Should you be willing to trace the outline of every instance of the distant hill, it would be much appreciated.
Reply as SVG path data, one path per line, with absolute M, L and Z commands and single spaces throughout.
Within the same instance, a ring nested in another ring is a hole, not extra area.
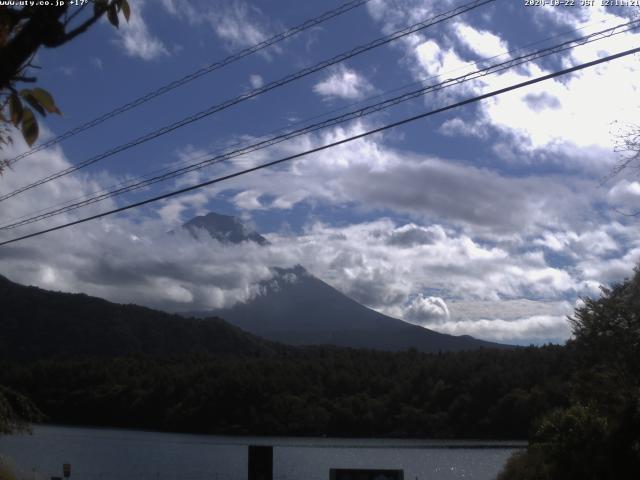
M 454 336 L 440 333 L 381 314 L 362 305 L 346 296 L 311 274 L 302 267 L 298 266 L 292 269 L 274 269 L 274 277 L 261 285 L 263 294 L 245 303 L 239 303 L 231 308 L 205 312 L 195 312 L 191 315 L 202 317 L 217 315 L 242 329 L 267 339 L 293 345 L 325 345 L 393 351 L 399 351 L 413 348 L 424 352 L 457 351 L 484 348 L 509 348 L 504 345 L 479 340 L 469 336 Z
M 0 275 L 0 360 L 15 359 L 27 360 L 60 357 L 75 358 L 85 356 L 109 357 L 113 356 L 140 355 L 164 356 L 200 353 L 211 355 L 245 355 L 254 356 L 271 355 L 281 347 L 248 334 L 218 318 L 203 320 L 179 316 L 134 305 L 122 305 L 82 294 L 60 293 L 19 285 Z

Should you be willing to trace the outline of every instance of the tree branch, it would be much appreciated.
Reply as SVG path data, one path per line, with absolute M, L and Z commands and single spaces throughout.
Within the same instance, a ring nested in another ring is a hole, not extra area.
M 74 29 L 67 33 L 61 37 L 55 43 L 47 44 L 48 47 L 57 47 L 62 45 L 68 42 L 77 36 L 85 32 L 105 14 L 107 10 L 107 6 L 103 8 L 100 8 L 88 19 L 80 25 Z

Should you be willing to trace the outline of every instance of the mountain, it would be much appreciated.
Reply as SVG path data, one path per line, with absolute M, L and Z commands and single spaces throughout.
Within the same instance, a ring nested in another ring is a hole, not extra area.
M 212 237 L 222 242 L 229 243 L 240 243 L 246 241 L 252 241 L 262 245 L 268 244 L 268 241 L 262 236 L 245 225 L 238 219 L 234 217 L 211 212 L 206 215 L 196 217 L 185 223 L 182 227 L 195 236 L 202 231 L 207 233 Z
M 230 308 L 204 312 L 189 312 L 196 317 L 219 316 L 242 329 L 267 339 L 293 345 L 326 345 L 396 351 L 412 348 L 425 352 L 456 351 L 483 348 L 505 348 L 505 345 L 482 341 L 469 336 L 454 336 L 440 333 L 387 316 L 361 305 L 311 274 L 300 265 L 292 269 L 273 268 L 273 278 L 260 285 L 261 294 L 245 303 L 240 303 Z M 184 225 L 186 229 L 202 228 L 218 239 L 245 241 L 250 240 L 265 245 L 266 239 L 231 217 L 210 214 L 202 217 L 197 217 Z M 265 241 L 253 240 L 259 238 Z
M 505 348 L 505 345 L 482 341 L 469 336 L 454 336 L 440 333 L 387 316 L 361 305 L 311 274 L 302 267 L 298 266 L 292 269 L 275 268 L 273 278 L 261 284 L 262 294 L 245 303 L 239 303 L 230 308 L 206 312 L 193 312 L 194 316 L 202 317 L 215 315 L 246 331 L 267 339 L 293 345 L 324 345 L 394 351 L 400 351 L 412 348 L 425 352 L 470 350 L 480 348 Z
M 27 360 L 60 357 L 74 358 L 83 357 L 108 357 L 130 355 L 164 356 L 189 354 L 267 356 L 283 348 L 244 332 L 218 318 L 204 320 L 179 316 L 134 305 L 122 305 L 86 295 L 55 292 L 19 285 L 0 275 L 0 360 Z

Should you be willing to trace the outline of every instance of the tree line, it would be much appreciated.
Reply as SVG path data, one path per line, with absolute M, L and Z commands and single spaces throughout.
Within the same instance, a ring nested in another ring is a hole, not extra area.
M 171 358 L 147 357 L 56 359 L 28 362 L 3 361 L 0 365 L 0 383 L 10 386 L 31 398 L 52 423 L 101 425 L 159 430 L 227 434 L 304 435 L 526 439 L 531 422 L 549 409 L 567 404 L 566 381 L 569 375 L 567 350 L 556 345 L 542 348 L 525 348 L 509 351 L 489 350 L 436 354 L 422 354 L 415 351 L 392 353 L 321 347 L 288 351 L 269 357 L 216 357 L 205 355 L 190 355 Z

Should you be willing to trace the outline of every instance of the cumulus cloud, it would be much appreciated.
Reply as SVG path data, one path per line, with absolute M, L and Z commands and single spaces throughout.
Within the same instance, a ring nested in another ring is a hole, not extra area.
M 494 138 L 494 151 L 499 157 L 512 163 L 525 164 L 543 161 L 566 170 L 580 170 L 596 177 L 606 174 L 615 162 L 614 141 L 609 131 L 613 122 L 633 123 L 639 106 L 636 80 L 640 67 L 634 58 L 627 57 L 557 79 L 547 81 L 481 102 L 474 113 L 474 118 L 464 119 L 464 126 L 472 126 L 472 131 L 464 132 L 461 118 L 444 125 L 440 132 L 446 135 L 462 135 L 480 138 Z M 476 17 L 464 22 L 449 23 L 432 32 L 414 35 L 398 43 L 396 47 L 404 49 L 405 55 L 401 63 L 414 78 L 422 80 L 435 75 L 447 78 L 465 74 L 478 68 L 469 61 L 495 56 L 509 48 L 506 39 L 479 26 L 498 12 L 488 9 L 481 21 Z M 634 47 L 640 37 L 637 31 L 629 31 L 521 67 L 478 79 L 429 96 L 426 101 L 450 101 L 461 96 L 485 93 L 550 73 L 558 69 L 586 62 Z M 632 8 L 609 9 L 600 6 L 581 9 L 543 9 L 533 12 L 541 33 L 548 31 L 549 21 L 578 29 L 585 34 L 626 22 L 634 12 Z M 385 2 L 371 2 L 368 10 L 385 32 L 432 14 L 435 7 L 413 0 L 404 0 L 401 8 L 392 8 Z M 602 88 L 602 85 L 616 85 L 620 88 Z
M 582 259 L 594 256 L 602 256 L 617 251 L 620 247 L 605 225 L 594 229 L 590 229 L 580 233 L 568 230 L 552 232 L 553 231 L 545 231 L 540 238 L 534 239 L 533 245 L 541 245 L 554 252 L 561 253 Z
M 545 175 L 513 176 L 451 160 L 395 150 L 385 145 L 381 136 L 345 145 L 286 166 L 169 200 L 130 217 L 113 217 L 17 244 L 1 250 L 2 273 L 17 281 L 68 291 L 83 291 L 118 301 L 140 303 L 169 310 L 197 310 L 230 306 L 260 293 L 259 285 L 272 276 L 271 267 L 300 265 L 363 304 L 396 317 L 436 325 L 440 331 L 497 340 L 568 338 L 561 311 L 540 306 L 593 291 L 594 284 L 627 276 L 640 253 L 640 246 L 632 243 L 638 229 L 613 222 L 595 229 L 592 216 L 576 215 L 608 195 L 588 182 Z M 337 224 L 311 221 L 301 233 L 277 232 L 268 234 L 268 247 L 247 244 L 231 246 L 203 238 L 166 234 L 191 216 L 206 211 L 212 198 L 223 193 L 245 211 L 289 209 L 303 201 L 331 206 L 354 204 L 361 211 L 376 213 L 378 220 Z M 1 204 L 3 218 L 25 214 L 47 205 L 102 188 L 116 179 L 85 175 L 69 176 Z M 41 151 L 31 164 L 20 163 L 2 179 L 8 190 L 70 165 L 61 150 Z M 232 169 L 245 162 L 252 164 L 339 139 L 368 127 L 359 123 L 350 129 L 336 129 L 317 136 L 310 136 L 222 167 Z M 460 300 L 494 303 L 473 317 L 461 314 Z M 536 299 L 536 308 L 511 305 L 513 312 L 498 306 L 525 298 Z M 569 263 L 557 265 L 548 261 L 544 252 L 564 253 Z M 410 216 L 411 222 L 379 217 L 382 209 Z
M 264 170 L 210 190 L 214 193 L 252 191 L 261 197 L 261 207 L 269 209 L 289 208 L 301 202 L 318 202 L 331 205 L 355 202 L 363 209 L 374 211 L 386 209 L 415 216 L 425 221 L 437 218 L 446 218 L 447 222 L 473 230 L 477 234 L 483 232 L 493 235 L 522 234 L 556 226 L 566 221 L 581 222 L 574 212 L 586 210 L 598 195 L 596 183 L 550 175 L 515 176 L 502 174 L 498 171 L 475 167 L 459 162 L 394 150 L 384 146 L 384 138 L 369 138 L 352 142 L 315 155 L 303 158 L 280 169 Z M 338 128 L 317 136 L 305 137 L 267 151 L 255 152 L 231 168 L 246 167 L 329 143 L 366 130 L 370 125 L 360 123 L 348 128 Z
M 452 73 L 456 73 L 459 76 L 471 70 L 469 63 L 462 60 L 452 48 L 448 49 L 443 49 L 435 40 L 428 40 L 417 45 L 413 51 L 420 65 L 429 76 L 434 76 Z
M 345 67 L 341 64 L 327 77 L 313 86 L 313 91 L 325 98 L 339 98 L 352 100 L 361 99 L 375 90 L 366 78 L 354 70 Z
M 471 298 L 491 300 L 532 295 L 538 297 L 562 295 L 575 289 L 575 282 L 568 273 L 527 257 L 512 258 L 507 251 L 492 245 L 480 243 L 459 232 L 442 230 L 443 234 L 434 236 L 428 243 L 398 246 L 392 243 L 397 234 L 407 230 L 405 225 L 397 226 L 389 219 L 337 228 L 324 224 L 315 224 L 302 235 L 280 237 L 274 234 L 269 238 L 276 244 L 289 244 L 294 249 L 299 249 L 305 265 L 314 273 L 355 299 L 394 316 L 402 317 L 406 300 L 416 293 L 434 290 L 447 293 L 450 298 Z
M 523 154 L 544 154 L 540 158 L 550 161 L 569 161 L 597 175 L 611 168 L 615 160 L 613 149 L 615 140 L 609 132 L 614 121 L 631 122 L 637 117 L 638 102 L 631 100 L 637 97 L 637 83 L 632 79 L 637 78 L 640 67 L 634 58 L 629 57 L 604 64 L 596 68 L 587 69 L 568 77 L 549 81 L 528 87 L 508 95 L 502 95 L 480 105 L 481 120 L 512 136 L 511 144 Z M 563 66 L 576 65 L 633 47 L 638 42 L 638 34 L 630 32 L 579 47 L 560 57 Z M 517 71 L 507 71 L 499 75 L 483 77 L 483 91 L 493 90 L 552 72 L 541 65 L 529 65 Z M 594 23 L 601 15 L 598 8 L 578 9 L 589 11 L 589 23 Z M 614 24 L 622 22 L 621 18 L 607 13 L 607 21 Z M 600 86 L 613 84 L 620 88 L 605 89 Z
M 630 181 L 627 179 L 622 179 L 610 188 L 608 194 L 608 198 L 611 204 L 617 207 L 626 209 L 629 214 L 634 214 L 640 210 L 640 182 L 636 181 Z
M 477 121 L 466 121 L 459 117 L 455 117 L 444 122 L 440 127 L 438 131 L 442 134 L 451 137 L 474 137 L 480 139 L 487 139 L 489 136 L 489 130 L 487 126 Z
M 270 245 L 263 247 L 253 244 L 227 245 L 208 238 L 167 232 L 206 202 L 206 197 L 194 198 L 182 197 L 177 209 L 170 200 L 144 215 L 111 217 L 5 247 L 0 252 L 3 274 L 16 281 L 64 291 L 80 291 L 121 302 L 134 302 L 168 310 L 198 310 L 225 307 L 260 294 L 260 285 L 272 277 L 272 267 L 290 267 L 302 263 L 313 273 L 364 304 L 399 317 L 407 310 L 407 317 L 424 321 L 447 318 L 446 304 L 442 300 L 414 294 L 435 288 L 452 295 L 496 300 L 504 296 L 538 295 L 557 295 L 573 289 L 572 279 L 564 272 L 527 257 L 511 258 L 507 251 L 495 245 L 484 244 L 459 231 L 439 225 L 399 224 L 387 219 L 338 227 L 317 223 L 310 224 L 302 234 L 274 233 L 268 235 Z M 1 204 L 3 218 L 25 214 L 41 206 L 100 189 L 105 185 L 91 176 L 67 176 Z M 21 163 L 3 178 L 7 189 L 12 189 L 28 181 L 70 165 L 60 150 L 38 152 L 29 167 Z M 10 238 L 14 232 L 3 232 L 0 238 Z M 414 298 L 413 303 L 406 309 L 406 298 Z M 64 220 L 77 218 L 68 214 Z
M 438 297 L 426 297 L 422 294 L 418 294 L 409 304 L 406 308 L 403 316 L 404 320 L 418 325 L 431 327 L 435 325 L 441 325 L 446 323 L 449 319 L 449 311 L 447 305 L 443 299 Z
M 479 30 L 466 23 L 459 22 L 455 24 L 454 30 L 461 42 L 468 48 L 476 54 L 485 58 L 493 57 L 504 53 L 509 50 L 507 42 L 502 39 L 497 35 L 485 30 Z

